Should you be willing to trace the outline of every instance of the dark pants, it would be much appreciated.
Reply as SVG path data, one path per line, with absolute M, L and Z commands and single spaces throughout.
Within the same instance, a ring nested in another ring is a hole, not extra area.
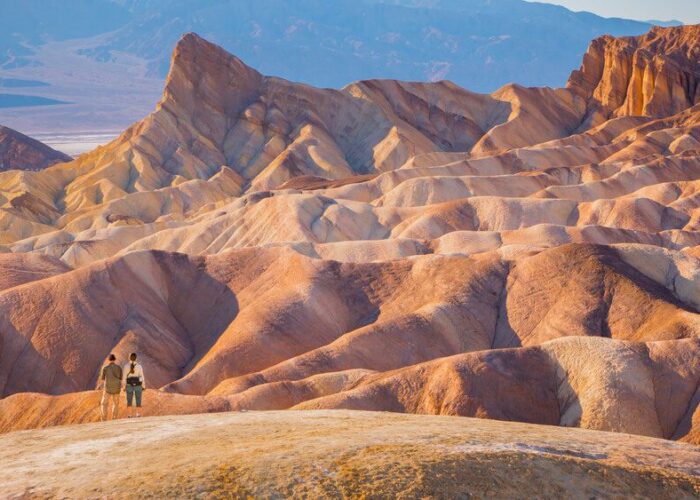
M 142 394 L 143 390 L 141 386 L 126 385 L 126 390 L 127 406 L 131 408 L 134 395 L 136 402 L 136 407 L 141 407 L 142 399 Z

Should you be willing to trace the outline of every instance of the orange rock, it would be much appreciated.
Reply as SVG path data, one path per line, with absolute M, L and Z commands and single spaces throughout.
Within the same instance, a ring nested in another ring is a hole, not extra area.
M 611 117 L 624 116 L 641 116 L 662 117 L 677 114 L 700 102 L 700 65 L 697 58 L 700 53 L 700 26 L 684 26 L 668 28 L 655 27 L 644 36 L 616 38 L 605 36 L 593 41 L 586 54 L 581 69 L 573 72 L 566 86 L 589 102 L 588 121 L 594 124 Z
M 357 82 L 341 90 L 318 89 L 260 74 L 226 51 L 190 33 L 178 43 L 163 97 L 154 112 L 111 143 L 73 161 L 37 171 L 0 172 L 0 399 L 0 431 L 95 420 L 97 375 L 107 355 L 138 351 L 149 380 L 148 411 L 158 415 L 233 410 L 344 408 L 469 416 L 631 433 L 699 443 L 700 314 L 700 111 L 697 107 L 697 55 L 700 33 L 697 26 L 653 30 L 640 38 L 596 39 L 565 90 L 506 86 L 490 95 L 473 94 L 448 82 L 416 83 L 376 80 Z

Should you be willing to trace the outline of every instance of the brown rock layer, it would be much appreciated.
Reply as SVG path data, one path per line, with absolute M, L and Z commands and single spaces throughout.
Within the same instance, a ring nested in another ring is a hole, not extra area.
M 38 141 L 7 127 L 0 125 L 0 172 L 13 169 L 26 170 L 41 170 L 56 163 L 71 161 L 71 157 L 65 154 L 55 150 L 44 144 Z

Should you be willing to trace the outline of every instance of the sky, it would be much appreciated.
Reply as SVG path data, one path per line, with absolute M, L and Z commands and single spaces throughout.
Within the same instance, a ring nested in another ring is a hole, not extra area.
M 700 23 L 700 0 L 537 0 L 541 2 L 562 5 L 574 11 L 589 11 L 605 17 L 618 17 L 641 20 L 678 20 L 688 24 Z

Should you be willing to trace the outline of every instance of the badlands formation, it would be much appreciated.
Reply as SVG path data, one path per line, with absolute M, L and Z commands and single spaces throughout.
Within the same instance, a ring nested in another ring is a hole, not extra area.
M 653 29 L 641 38 L 597 38 L 564 89 L 526 88 L 511 84 L 490 95 L 473 94 L 449 82 L 413 83 L 379 80 L 356 82 L 341 90 L 319 89 L 263 75 L 192 33 L 177 44 L 163 97 L 154 112 L 111 143 L 73 160 L 37 171 L 11 170 L 0 174 L 0 432 L 97 420 L 97 375 L 108 353 L 139 352 L 149 380 L 147 414 L 164 415 L 240 410 L 368 410 L 475 417 L 626 433 L 700 443 L 700 26 Z

